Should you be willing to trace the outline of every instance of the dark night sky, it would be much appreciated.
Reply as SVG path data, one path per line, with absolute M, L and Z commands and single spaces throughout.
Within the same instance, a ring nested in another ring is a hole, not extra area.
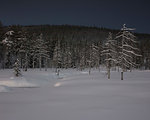
M 48 24 L 59 25 L 63 24 L 80 25 L 90 26 L 105 27 L 109 28 L 120 29 L 125 22 L 129 27 L 131 27 L 136 28 L 136 32 L 146 33 L 150 33 L 150 1 L 148 0 L 147 1 L 141 0 L 0 0 L 0 19 L 4 25 L 10 25 L 14 24 L 27 25 Z

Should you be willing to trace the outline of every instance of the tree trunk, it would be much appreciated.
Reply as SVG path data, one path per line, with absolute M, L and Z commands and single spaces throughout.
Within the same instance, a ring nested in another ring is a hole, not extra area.
M 47 67 L 48 61 L 47 63 L 47 59 L 46 57 L 45 66 L 45 71 L 47 71 Z
M 32 67 L 35 68 L 34 61 L 34 57 L 33 60 Z
M 110 68 L 108 68 L 108 79 L 110 79 Z
M 28 57 L 26 52 L 25 57 L 25 71 L 27 71 L 28 63 Z
M 60 70 L 58 68 L 57 73 L 58 77 L 59 75 Z
M 57 68 L 56 66 L 55 73 L 57 73 Z
M 100 71 L 100 64 L 98 67 L 99 73 Z
M 41 55 L 39 58 L 39 66 L 41 72 Z
M 24 67 L 23 64 L 23 60 L 24 59 L 20 58 L 20 64 L 21 62 L 20 66 L 21 64 L 21 69 L 25 68 Z
M 91 73 L 91 66 L 89 69 L 89 76 Z
M 123 80 L 123 70 L 121 73 L 121 80 Z
M 130 66 L 130 72 L 132 72 L 132 66 Z
M 119 71 L 119 65 L 118 67 L 118 73 Z

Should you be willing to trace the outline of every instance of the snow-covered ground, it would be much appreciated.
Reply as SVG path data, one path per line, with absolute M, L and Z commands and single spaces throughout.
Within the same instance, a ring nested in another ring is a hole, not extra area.
M 111 72 L 111 80 L 108 80 L 105 71 L 98 72 L 97 70 L 91 72 L 91 75 L 88 75 L 88 71 L 77 71 L 72 69 L 66 70 L 61 70 L 59 78 L 55 73 L 54 70 L 51 69 L 47 71 L 41 71 L 37 70 L 31 70 L 24 72 L 22 77 L 17 78 L 13 76 L 12 70 L 0 70 L 0 120 L 150 120 L 150 71 L 138 71 L 128 72 L 124 74 L 124 79 L 122 82 L 120 79 L 120 73 L 116 72 Z

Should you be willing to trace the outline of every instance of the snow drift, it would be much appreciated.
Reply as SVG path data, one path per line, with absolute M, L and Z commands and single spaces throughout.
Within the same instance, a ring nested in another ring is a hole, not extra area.
M 6 86 L 2 85 L 0 85 L 0 92 L 10 92 L 10 88 Z

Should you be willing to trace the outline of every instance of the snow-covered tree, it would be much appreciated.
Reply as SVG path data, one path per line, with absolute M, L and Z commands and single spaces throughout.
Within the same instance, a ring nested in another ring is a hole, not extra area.
M 13 37 L 14 31 L 9 31 L 5 33 L 5 38 L 6 39 L 2 40 L 2 44 L 5 46 L 5 51 L 4 62 L 5 60 L 4 66 L 6 63 L 6 67 L 10 67 L 11 65 L 11 57 L 12 49 L 11 49 L 13 45 Z
M 11 67 L 12 63 L 18 58 L 19 58 L 19 53 L 21 46 L 21 45 L 23 42 L 21 36 L 22 35 L 21 28 L 20 26 L 12 26 L 8 29 L 11 29 L 5 33 L 5 39 L 1 42 L 5 45 L 6 51 L 5 58 L 6 64 L 7 66 L 5 67 Z
M 35 65 L 38 64 L 38 54 L 37 56 L 38 51 L 38 47 L 37 43 L 38 45 L 37 39 L 37 35 L 34 33 L 33 33 L 30 38 L 30 42 L 31 46 L 29 49 L 30 49 L 30 56 L 31 64 L 32 68 L 35 68 Z
M 123 80 L 123 72 L 127 70 L 128 69 L 132 69 L 132 67 L 136 67 L 137 66 L 136 61 L 136 57 L 140 57 L 141 55 L 138 53 L 139 49 L 137 47 L 137 43 L 136 38 L 131 31 L 135 30 L 131 28 L 127 28 L 125 24 L 124 24 L 122 29 L 121 30 L 117 35 L 116 38 L 118 41 L 118 64 L 121 68 L 122 69 L 121 74 L 121 80 Z
M 102 41 L 99 41 L 98 44 L 98 51 L 99 61 L 99 65 L 98 68 L 100 72 L 100 66 L 102 58 L 102 56 L 101 56 L 103 48 Z
M 26 30 L 24 29 L 22 29 L 21 34 L 19 40 L 22 41 L 20 45 L 19 54 L 19 56 L 21 64 L 21 68 L 24 68 L 25 71 L 27 71 L 28 65 L 30 60 L 29 60 L 31 48 L 31 43 L 28 37 L 28 34 Z
M 34 51 L 35 49 L 34 54 L 34 56 L 38 59 L 39 63 L 39 67 L 41 71 L 42 65 L 42 61 L 43 61 L 45 68 L 46 71 L 47 67 L 47 62 L 49 58 L 50 60 L 48 49 L 47 51 L 48 47 L 46 43 L 43 38 L 43 34 L 40 34 L 35 41 L 36 41 L 35 44 L 36 44 L 33 49 Z
M 65 49 L 64 53 L 63 54 L 63 67 L 66 68 L 66 69 L 71 67 L 72 59 L 72 54 L 69 46 L 68 45 Z
M 79 56 L 80 55 L 79 61 L 80 59 L 79 64 L 79 66 L 81 71 L 85 69 L 86 65 L 86 61 L 85 52 L 86 54 L 84 47 L 80 52 Z
M 102 55 L 104 59 L 105 65 L 107 69 L 108 80 L 109 78 L 110 80 L 110 71 L 111 67 L 112 67 L 116 66 L 117 60 L 116 56 L 117 58 L 116 44 L 116 40 L 113 40 L 112 35 L 112 33 L 109 33 L 107 40 L 106 38 L 106 43 L 104 45 L 103 52 L 102 50 Z
M 94 67 L 99 68 L 99 60 L 100 62 L 99 50 L 98 46 L 93 43 L 94 44 L 91 44 L 89 52 L 89 58 L 87 62 L 88 62 L 89 70 L 89 75 L 91 72 L 91 68 L 92 68 Z
M 17 59 L 14 65 L 14 73 L 16 77 L 20 76 L 21 74 L 19 62 L 19 59 Z
M 14 31 L 9 31 L 5 33 L 5 38 L 2 42 L 5 46 L 6 44 L 7 49 L 9 50 L 9 49 L 12 45 L 13 43 L 12 36 L 14 33 Z
M 62 54 L 60 46 L 60 42 L 59 39 L 55 46 L 55 48 L 53 54 L 53 61 L 55 68 L 56 66 L 56 72 L 58 68 L 61 68 L 62 64 Z

